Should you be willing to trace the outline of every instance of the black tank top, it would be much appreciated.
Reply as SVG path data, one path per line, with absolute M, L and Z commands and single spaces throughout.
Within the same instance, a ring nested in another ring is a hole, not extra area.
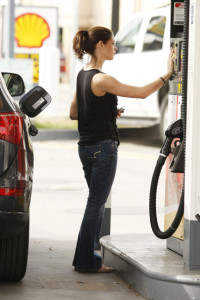
M 93 76 L 98 73 L 102 73 L 96 69 L 86 70 L 86 71 L 82 69 L 79 73 L 77 77 L 77 92 L 78 114 L 78 127 L 80 138 L 78 145 L 91 145 L 99 141 L 107 139 L 112 139 L 119 142 L 119 137 L 116 124 L 117 108 L 117 98 L 114 94 L 107 93 L 103 96 L 97 96 L 92 92 L 91 85 L 91 81 Z

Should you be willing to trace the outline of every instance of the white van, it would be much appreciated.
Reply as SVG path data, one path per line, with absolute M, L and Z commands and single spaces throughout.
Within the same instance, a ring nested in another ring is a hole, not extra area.
M 152 11 L 147 11 L 134 14 L 133 18 L 116 34 L 116 45 L 118 49 L 113 61 L 106 61 L 103 70 L 104 72 L 113 76 L 123 83 L 139 86 L 141 86 L 152 81 L 166 73 L 167 69 L 167 61 L 170 49 L 170 6 L 166 6 Z M 122 107 L 126 109 L 120 122 L 126 123 L 128 122 L 137 127 L 146 127 L 158 124 L 158 134 L 163 140 L 164 136 L 164 130 L 168 124 L 167 123 L 168 116 L 167 112 L 168 102 L 168 84 L 157 92 L 145 99 L 135 99 L 118 97 L 118 107 Z

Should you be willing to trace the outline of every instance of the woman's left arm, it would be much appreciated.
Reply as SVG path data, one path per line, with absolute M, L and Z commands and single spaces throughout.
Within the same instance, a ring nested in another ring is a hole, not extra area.
M 71 120 L 78 120 L 78 106 L 77 102 L 76 91 L 73 98 L 73 99 L 71 103 L 69 116 Z

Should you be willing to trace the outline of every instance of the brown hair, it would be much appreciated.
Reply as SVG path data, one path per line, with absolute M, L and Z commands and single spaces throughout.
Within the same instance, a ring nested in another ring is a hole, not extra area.
M 98 26 L 92 28 L 87 31 L 83 30 L 78 31 L 75 36 L 73 40 L 73 49 L 76 55 L 79 59 L 82 59 L 84 54 L 87 53 L 94 56 L 94 52 L 96 48 L 97 42 L 101 41 L 105 44 L 106 42 L 112 38 L 112 32 L 110 29 L 103 27 Z

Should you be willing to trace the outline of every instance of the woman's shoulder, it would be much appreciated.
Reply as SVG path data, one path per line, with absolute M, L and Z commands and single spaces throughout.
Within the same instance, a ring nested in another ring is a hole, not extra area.
M 112 81 L 113 77 L 108 74 L 107 74 L 103 72 L 98 72 L 100 73 L 96 73 L 93 77 L 93 80 L 97 83 L 104 83 Z
M 118 82 L 111 76 L 107 74 L 103 73 L 98 73 L 94 75 L 92 79 L 92 87 L 93 91 L 98 91 L 94 94 L 103 94 L 107 93 L 114 94 L 116 93 L 110 91 L 115 91 L 116 85 Z

